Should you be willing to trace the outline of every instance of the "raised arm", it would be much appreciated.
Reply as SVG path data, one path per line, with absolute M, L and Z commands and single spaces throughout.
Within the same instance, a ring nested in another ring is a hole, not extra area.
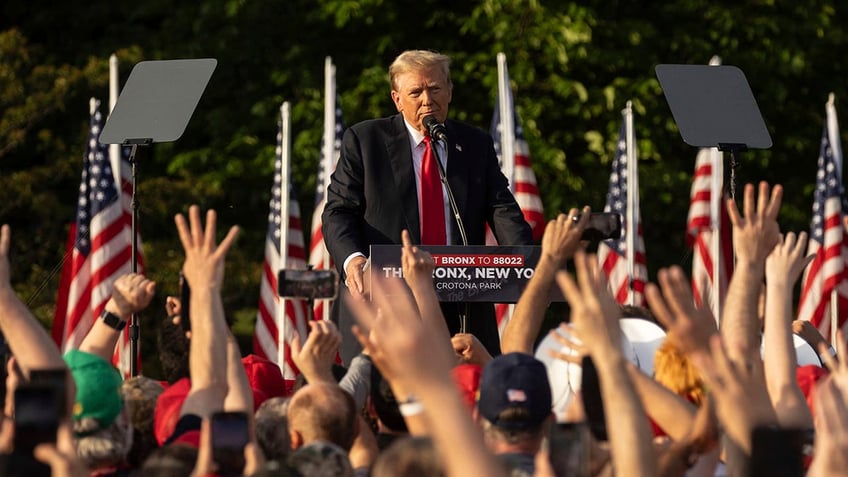
M 646 288 L 646 296 L 656 317 L 664 324 L 680 347 L 698 368 L 711 393 L 715 397 L 717 414 L 728 436 L 746 452 L 751 453 L 751 433 L 756 425 L 772 425 L 778 423 L 766 390 L 762 360 L 756 355 L 751 359 L 738 363 L 730 359 L 716 331 L 711 314 L 707 308 L 694 306 L 690 283 L 680 268 L 676 266 L 667 270 L 662 268 L 658 274 L 662 289 L 651 283 Z
M 7 341 L 12 352 L 15 356 L 18 364 L 27 376 L 31 369 L 67 368 L 58 349 L 44 329 L 26 306 L 17 296 L 11 285 L 11 278 L 9 253 L 11 242 L 11 228 L 7 225 L 1 225 L 0 230 L 0 328 Z
M 398 383 L 406 394 L 395 393 L 398 400 L 404 402 L 402 410 L 405 416 L 414 415 L 424 418 L 449 476 L 502 476 L 503 470 L 484 445 L 481 433 L 476 427 L 450 376 L 450 370 L 455 360 L 450 349 L 440 342 L 443 338 L 440 332 L 427 325 L 435 319 L 420 319 L 415 303 L 402 285 L 376 278 L 372 285 L 374 299 L 379 309 L 379 314 L 368 302 L 356 302 L 353 307 L 359 326 L 354 328 L 354 333 L 385 378 L 391 382 L 393 391 Z
M 216 214 L 212 209 L 207 212 L 205 229 L 202 225 L 199 206 L 190 206 L 188 223 L 181 213 L 174 218 L 186 256 L 182 271 L 192 291 L 189 305 L 192 334 L 189 359 L 190 363 L 191 389 L 181 409 L 181 415 L 195 414 L 201 417 L 209 417 L 213 412 L 221 410 L 228 390 L 226 370 L 227 360 L 227 338 L 229 331 L 225 321 L 221 293 L 224 275 L 224 266 L 226 255 L 238 234 L 238 227 L 232 227 L 220 244 L 216 244 Z
M 650 430 L 644 409 L 626 369 L 626 361 L 621 350 L 620 309 L 608 291 L 605 280 L 599 270 L 596 256 L 577 252 L 574 259 L 577 276 L 577 282 L 567 272 L 559 272 L 556 278 L 571 307 L 571 320 L 580 337 L 590 354 L 598 372 L 613 461 L 618 475 L 634 475 L 647 476 L 657 475 L 657 462 L 652 450 Z
M 562 214 L 548 223 L 542 238 L 542 252 L 533 276 L 516 304 L 513 314 L 504 331 L 501 341 L 501 353 L 520 352 L 533 355 L 533 346 L 538 335 L 547 308 L 550 302 L 550 295 L 554 285 L 556 271 L 564 268 L 566 263 L 574 254 L 580 244 L 580 238 L 587 223 L 591 210 L 587 205 L 578 221 L 573 220 L 578 216 L 578 209 L 571 209 L 568 215 Z
M 309 383 L 323 382 L 336 386 L 336 381 L 332 373 L 332 366 L 341 342 L 341 336 L 335 325 L 331 321 L 321 321 L 313 321 L 309 323 L 310 330 L 305 343 L 301 346 L 301 339 L 298 335 L 293 339 L 291 347 L 292 357 L 296 366 Z
M 790 232 L 775 247 L 766 260 L 766 286 L 764 348 L 765 375 L 768 392 L 780 424 L 787 427 L 813 428 L 812 417 L 803 394 L 798 384 L 796 372 L 797 361 L 792 334 L 793 307 L 792 300 L 794 286 L 804 268 L 809 261 L 805 256 L 807 237 L 806 232 L 801 232 L 797 239 L 794 233 Z
M 436 294 L 433 279 L 433 271 L 435 267 L 435 263 L 430 253 L 413 245 L 408 230 L 402 230 L 402 245 L 401 260 L 404 278 L 411 291 L 420 312 L 421 319 L 428 321 L 427 326 L 435 332 L 442 342 L 448 347 L 451 337 Z
M 744 217 L 740 213 L 734 200 L 728 200 L 727 205 L 728 214 L 733 225 L 733 239 L 736 261 L 733 274 L 729 286 L 720 326 L 721 332 L 729 358 L 739 363 L 759 356 L 759 322 L 757 314 L 757 301 L 764 275 L 766 258 L 780 240 L 780 234 L 777 218 L 782 198 L 782 186 L 776 185 L 770 192 L 769 185 L 763 181 L 759 185 L 759 192 L 756 198 L 753 184 L 746 184 L 744 191 Z
M 122 328 L 130 319 L 132 315 L 146 308 L 149 304 L 155 292 L 156 283 L 139 274 L 127 274 L 118 278 L 113 285 L 112 295 L 105 307 L 105 312 L 110 314 L 117 318 L 123 324 L 115 326 L 108 324 L 105 319 L 97 319 L 93 326 L 80 345 L 79 350 L 100 356 L 105 360 L 111 362 L 115 347 L 121 335 Z

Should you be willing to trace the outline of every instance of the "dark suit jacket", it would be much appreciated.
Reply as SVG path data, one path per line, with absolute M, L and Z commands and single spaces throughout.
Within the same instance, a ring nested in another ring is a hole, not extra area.
M 408 229 L 414 243 L 420 243 L 420 227 L 418 203 L 409 135 L 401 113 L 391 117 L 364 121 L 348 128 L 343 137 L 341 155 L 327 191 L 327 201 L 322 217 L 324 242 L 343 277 L 343 261 L 355 251 L 368 256 L 370 244 L 401 244 L 401 230 Z M 448 136 L 446 173 L 462 219 L 470 245 L 484 245 L 487 222 L 501 245 L 532 244 L 532 233 L 512 194 L 498 164 L 491 137 L 481 130 L 457 121 L 449 120 L 445 124 Z M 462 244 L 458 227 L 453 223 L 450 244 Z M 494 321 L 492 307 L 488 306 L 487 316 L 473 319 Z M 488 347 L 492 346 L 491 337 L 479 337 Z

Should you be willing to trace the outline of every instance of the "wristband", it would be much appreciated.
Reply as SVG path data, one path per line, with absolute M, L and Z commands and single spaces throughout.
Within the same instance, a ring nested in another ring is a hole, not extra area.
M 399 410 L 401 415 L 405 417 L 410 417 L 418 415 L 424 412 L 424 407 L 422 403 L 418 401 L 411 400 L 406 402 L 399 404 Z
M 111 328 L 119 332 L 123 330 L 126 324 L 126 322 L 118 316 L 104 309 L 100 316 L 102 322 Z

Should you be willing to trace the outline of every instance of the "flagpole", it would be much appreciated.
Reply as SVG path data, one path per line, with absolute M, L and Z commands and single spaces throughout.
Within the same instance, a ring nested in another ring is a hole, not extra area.
M 335 67 L 330 56 L 326 56 L 325 61 L 324 104 L 324 121 L 323 140 L 322 163 L 321 168 L 324 172 L 322 190 L 326 201 L 327 189 L 330 183 L 331 175 L 335 165 L 334 163 L 336 119 L 336 94 Z M 325 300 L 319 320 L 330 320 L 330 304 Z M 329 266 L 331 258 L 326 245 L 322 245 L 321 249 L 322 258 L 320 262 Z M 310 310 L 310 315 L 314 314 L 314 310 Z
M 835 106 L 835 95 L 831 91 L 826 104 L 826 116 L 828 132 L 828 138 L 832 152 L 836 169 L 837 180 L 842 184 L 842 166 L 841 143 L 839 136 L 839 129 L 837 116 Z M 830 342 L 834 347 L 837 342 L 837 332 L 839 328 L 838 283 L 831 292 L 830 299 Z M 844 211 L 841 211 L 840 218 L 844 217 Z M 842 234 L 846 233 L 843 227 Z
M 498 98 L 501 134 L 501 171 L 507 171 L 511 175 L 507 177 L 510 189 L 515 194 L 514 165 L 515 156 L 514 151 L 514 108 L 509 81 L 509 77 L 505 54 L 502 51 L 497 54 L 498 78 Z
M 280 108 L 281 131 L 280 208 L 280 221 L 279 228 L 280 234 L 279 245 L 280 269 L 288 268 L 289 226 L 289 205 L 290 200 L 289 177 L 291 143 L 290 130 L 290 106 L 288 102 L 283 102 Z M 278 296 L 278 308 L 277 312 L 278 322 L 278 362 L 282 368 L 285 364 L 286 332 L 288 324 L 285 311 L 286 307 L 286 297 Z
M 722 261 L 721 238 L 721 206 L 723 195 L 722 191 L 723 173 L 723 157 L 717 148 L 710 148 L 711 177 L 710 198 L 710 228 L 712 232 L 710 243 L 712 258 L 712 301 L 710 305 L 717 325 L 720 321 L 721 301 L 721 265 Z
M 625 108 L 622 112 L 625 124 L 626 159 L 627 163 L 627 192 L 626 227 L 625 235 L 627 254 L 628 297 L 627 303 L 634 306 L 635 298 L 634 281 L 635 259 L 635 233 L 637 204 L 635 202 L 638 196 L 638 169 L 635 144 L 635 136 L 633 128 L 632 102 L 628 100 Z
M 109 114 L 113 110 L 117 101 L 119 94 L 119 65 L 117 57 L 113 52 L 109 59 L 109 69 L 110 73 L 109 88 Z M 122 197 L 123 190 L 122 188 L 120 144 L 111 144 L 109 147 L 110 161 L 119 198 Z
M 711 289 L 712 302 L 710 304 L 716 324 L 720 324 L 720 315 L 722 298 L 721 293 L 722 287 L 721 266 L 723 259 L 721 245 L 721 208 L 724 196 L 722 188 L 724 176 L 723 167 L 723 156 L 717 148 L 710 148 L 711 179 L 710 196 L 710 228 L 712 232 L 710 243 L 712 258 L 712 272 Z M 709 61 L 709 66 L 716 66 L 721 65 L 721 58 L 715 54 Z

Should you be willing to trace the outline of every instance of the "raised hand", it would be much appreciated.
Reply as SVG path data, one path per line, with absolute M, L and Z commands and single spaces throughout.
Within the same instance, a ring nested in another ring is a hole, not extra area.
M 774 284 L 789 288 L 790 292 L 792 287 L 798 279 L 805 268 L 816 255 L 805 256 L 807 241 L 807 232 L 802 232 L 796 236 L 794 232 L 789 232 L 780 239 L 766 259 L 766 279 L 769 284 Z
M 568 259 L 572 258 L 581 244 L 581 237 L 592 211 L 589 206 L 585 206 L 581 213 L 575 208 L 570 209 L 568 215 L 560 213 L 556 219 L 548 222 L 541 243 L 543 258 L 550 258 L 558 268 L 562 268 Z
M 567 323 L 561 323 L 558 328 L 551 329 L 549 333 L 555 341 L 567 349 L 567 351 L 562 351 L 555 349 L 549 349 L 548 354 L 552 357 L 572 364 L 581 365 L 583 357 L 588 355 L 588 350 L 582 343 L 577 332 L 574 327 Z
M 618 321 L 621 316 L 620 308 L 611 295 L 607 287 L 606 282 L 598 267 L 597 257 L 579 251 L 575 254 L 574 261 L 577 272 L 577 283 L 567 272 L 559 272 L 556 278 L 561 290 L 565 295 L 571 308 L 571 321 L 593 358 L 612 352 L 621 355 L 621 331 Z
M 451 341 L 454 351 L 459 359 L 460 363 L 471 364 L 475 364 L 483 366 L 492 359 L 492 357 L 481 342 L 473 334 L 463 333 L 458 333 L 451 338 Z
M 653 313 L 666 328 L 669 335 L 673 336 L 680 349 L 694 359 L 696 355 L 709 352 L 708 344 L 711 336 L 717 333 L 715 321 L 709 308 L 705 306 L 696 307 L 689 282 L 682 269 L 676 265 L 668 269 L 661 269 L 658 273 L 660 287 L 653 283 L 649 283 L 646 287 L 646 297 Z
M 199 206 L 194 205 L 189 208 L 189 217 L 188 222 L 182 214 L 176 214 L 175 221 L 178 233 L 186 255 L 186 259 L 183 266 L 183 274 L 191 287 L 198 290 L 202 288 L 220 290 L 223 283 L 225 258 L 227 253 L 237 237 L 239 230 L 237 226 L 232 226 L 220 244 L 216 244 L 216 227 L 217 217 L 214 210 L 207 211 L 205 229 L 201 222 Z
M 120 276 L 114 283 L 111 298 L 106 308 L 122 317 L 128 317 L 146 308 L 149 304 L 155 292 L 156 283 L 139 274 L 131 274 Z
M 297 334 L 291 343 L 292 360 L 310 383 L 323 382 L 335 383 L 332 373 L 332 366 L 341 342 L 341 335 L 336 327 L 331 321 L 309 321 L 310 331 L 308 337 L 301 347 L 301 337 Z
M 759 185 L 759 193 L 755 202 L 753 184 L 746 184 L 744 191 L 744 217 L 740 214 L 735 201 L 730 198 L 727 202 L 727 209 L 730 220 L 733 225 L 733 240 L 737 261 L 746 264 L 762 264 L 766 258 L 780 239 L 777 218 L 781 203 L 783 190 L 781 185 L 776 185 L 769 194 L 769 184 L 763 181 Z
M 727 434 L 749 455 L 751 451 L 751 435 L 756 426 L 776 425 L 778 421 L 766 388 L 763 363 L 758 357 L 744 362 L 735 361 L 730 359 L 720 337 L 715 336 L 710 339 L 710 356 L 706 359 L 698 360 L 702 377 L 715 397 L 717 414 Z
M 421 249 L 413 244 L 408 230 L 402 230 L 402 244 L 401 261 L 404 279 L 408 285 L 413 291 L 433 288 L 433 280 L 432 275 L 435 268 L 435 263 L 430 253 Z

